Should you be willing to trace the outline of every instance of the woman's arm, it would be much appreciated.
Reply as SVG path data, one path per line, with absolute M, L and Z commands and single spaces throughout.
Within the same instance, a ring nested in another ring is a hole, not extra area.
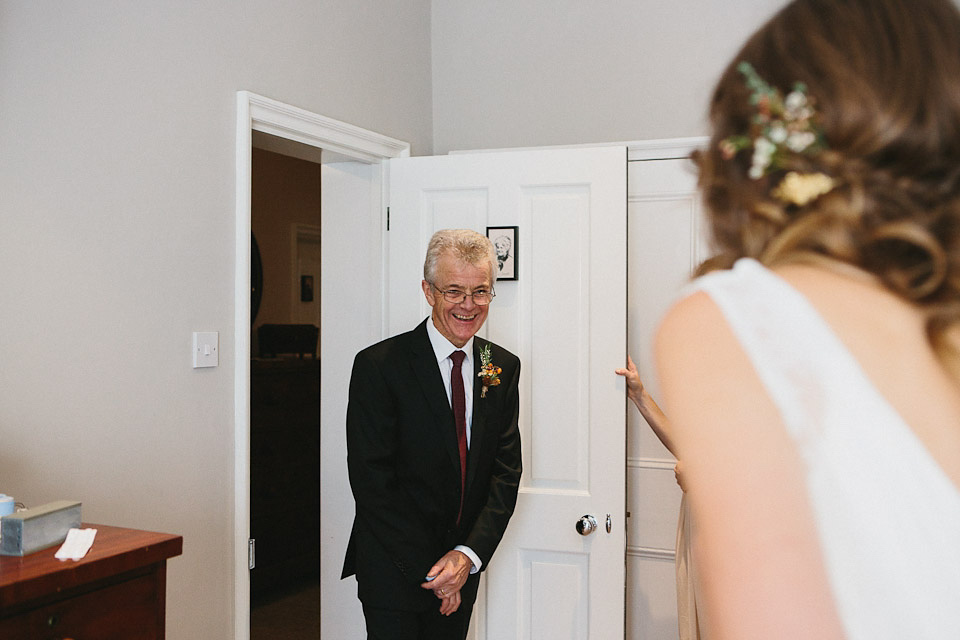
M 624 377 L 626 382 L 627 396 L 635 405 L 662 444 L 676 457 L 675 446 L 671 437 L 671 427 L 669 421 L 664 413 L 646 389 L 639 377 L 636 366 L 628 354 L 627 361 L 627 367 L 616 369 L 615 373 Z

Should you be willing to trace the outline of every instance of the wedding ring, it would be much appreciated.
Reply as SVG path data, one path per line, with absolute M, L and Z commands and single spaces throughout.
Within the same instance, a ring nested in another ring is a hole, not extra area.
M 444 589 L 442 587 L 440 590 L 440 594 L 443 595 L 445 595 Z

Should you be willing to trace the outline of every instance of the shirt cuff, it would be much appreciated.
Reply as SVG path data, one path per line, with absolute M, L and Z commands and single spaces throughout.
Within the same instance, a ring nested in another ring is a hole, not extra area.
M 470 559 L 473 565 L 470 571 L 471 575 L 479 572 L 482 565 L 482 562 L 474 551 L 465 545 L 458 545 L 453 549 L 463 553 Z

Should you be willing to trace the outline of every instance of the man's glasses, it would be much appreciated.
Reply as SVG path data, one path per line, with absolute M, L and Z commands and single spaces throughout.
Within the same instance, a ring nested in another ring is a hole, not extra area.
M 491 290 L 479 289 L 471 293 L 469 293 L 456 289 L 443 290 L 432 283 L 430 283 L 437 291 L 441 293 L 446 301 L 453 304 L 458 304 L 463 302 L 469 295 L 475 304 L 482 306 L 489 305 L 496 294 Z

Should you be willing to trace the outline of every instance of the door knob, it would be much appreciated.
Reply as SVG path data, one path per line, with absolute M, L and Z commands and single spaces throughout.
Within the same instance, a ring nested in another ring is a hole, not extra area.
M 576 522 L 576 529 L 579 534 L 583 536 L 591 535 L 598 527 L 597 520 L 591 515 L 584 515 Z

